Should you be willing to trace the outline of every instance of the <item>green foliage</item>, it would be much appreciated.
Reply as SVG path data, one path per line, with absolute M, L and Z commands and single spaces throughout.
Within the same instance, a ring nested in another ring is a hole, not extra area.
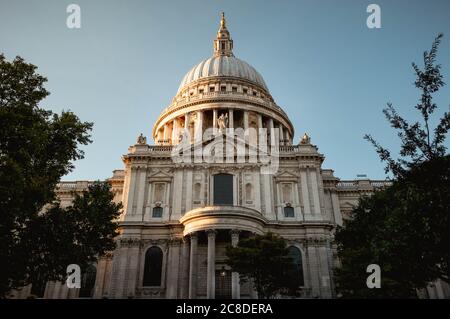
M 293 266 L 292 260 L 288 255 L 288 250 L 284 239 L 272 233 L 268 233 L 264 235 L 257 235 L 247 238 L 241 239 L 236 247 L 228 246 L 226 253 L 228 258 L 227 262 L 234 272 L 238 272 L 242 282 L 251 280 L 255 289 L 258 293 L 258 298 L 267 299 L 275 297 L 278 293 L 291 294 L 299 287 L 292 287 L 299 280 L 290 280 L 288 275 Z
M 392 187 L 377 192 L 371 197 L 362 198 L 358 206 L 353 211 L 349 220 L 344 221 L 344 227 L 339 227 L 336 233 L 336 241 L 338 245 L 338 254 L 342 264 L 336 271 L 338 291 L 345 297 L 377 298 L 400 297 L 416 297 L 415 289 L 422 288 L 428 283 L 439 278 L 450 283 L 450 182 L 450 157 L 446 156 L 425 162 L 407 172 L 404 177 L 394 182 Z M 381 268 L 381 289 L 368 289 L 366 285 L 366 267 L 370 264 L 378 264 Z
M 0 297 L 5 296 L 9 290 L 29 284 L 39 272 L 41 281 L 63 276 L 68 263 L 76 262 L 81 265 L 94 260 L 96 255 L 112 248 L 112 239 L 116 225 L 110 221 L 117 215 L 118 206 L 108 203 L 112 198 L 108 186 L 99 184 L 91 187 L 89 193 L 85 193 L 83 199 L 77 197 L 72 208 L 63 209 L 57 204 L 52 204 L 55 200 L 55 188 L 61 177 L 73 170 L 73 161 L 84 158 L 84 153 L 77 147 L 91 142 L 89 133 L 93 124 L 80 121 L 76 115 L 69 111 L 65 111 L 59 114 L 40 108 L 39 103 L 50 93 L 43 87 L 47 79 L 36 73 L 36 66 L 26 63 L 20 56 L 10 63 L 0 54 L 0 261 Z
M 391 103 L 388 103 L 383 112 L 393 128 L 398 131 L 397 135 L 401 140 L 400 158 L 396 160 L 393 159 L 390 151 L 380 145 L 372 136 L 367 134 L 364 138 L 373 144 L 381 160 L 387 163 L 385 171 L 394 173 L 394 177 L 400 177 L 414 166 L 437 157 L 443 157 L 446 153 L 446 147 L 444 143 L 446 138 L 447 133 L 450 128 L 450 112 L 445 112 L 432 133 L 429 125 L 430 117 L 438 107 L 432 100 L 433 94 L 445 85 L 442 74 L 440 72 L 441 66 L 435 63 L 438 47 L 444 34 L 439 34 L 436 38 L 429 52 L 424 51 L 424 69 L 422 70 L 414 63 L 412 64 L 417 78 L 414 85 L 421 90 L 421 97 L 418 104 L 414 106 L 420 113 L 422 117 L 422 123 L 418 121 L 411 124 L 399 115 Z
M 393 297 L 412 298 L 417 296 L 416 290 L 437 279 L 450 283 L 450 209 L 449 205 L 450 191 L 450 165 L 444 142 L 450 126 L 450 113 L 446 111 L 432 133 L 429 125 L 430 117 L 437 107 L 431 98 L 444 84 L 439 65 L 435 65 L 437 50 L 443 35 L 441 33 L 435 40 L 430 51 L 424 53 L 424 67 L 423 71 L 413 62 L 413 67 L 417 76 L 415 86 L 422 91 L 419 103 L 415 107 L 420 113 L 423 121 L 410 124 L 398 114 L 390 103 L 383 111 L 386 117 L 401 139 L 400 159 L 391 158 L 391 152 L 384 148 L 369 135 L 365 136 L 375 147 L 380 159 L 387 163 L 386 173 L 390 171 L 396 179 L 391 187 L 375 193 L 371 198 L 362 198 L 348 220 L 344 222 L 344 227 L 339 227 L 336 233 L 336 241 L 338 245 L 338 254 L 342 264 L 336 271 L 336 280 L 338 292 L 345 298 L 384 298 Z M 366 285 L 367 274 L 366 267 L 370 264 L 378 264 L 381 268 L 381 289 L 369 289 Z

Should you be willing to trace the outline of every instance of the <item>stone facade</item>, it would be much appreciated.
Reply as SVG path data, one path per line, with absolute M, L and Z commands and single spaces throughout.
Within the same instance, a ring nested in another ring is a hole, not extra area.
M 283 237 L 301 253 L 301 270 L 304 279 L 299 289 L 301 296 L 307 298 L 335 298 L 333 274 L 336 261 L 333 233 L 362 195 L 370 195 L 378 188 L 387 186 L 390 182 L 365 180 L 341 181 L 333 175 L 332 170 L 322 168 L 324 157 L 306 133 L 298 144 L 293 143 L 294 128 L 285 112 L 276 104 L 262 78 L 257 71 L 245 62 L 234 57 L 232 41 L 223 16 L 215 41 L 213 57 L 198 64 L 185 76 L 175 97 L 157 120 L 152 132 L 155 145 L 148 145 L 145 137 L 141 135 L 123 158 L 124 170 L 116 170 L 109 180 L 116 194 L 115 201 L 123 203 L 123 212 L 120 218 L 120 231 L 116 250 L 98 260 L 93 298 L 256 298 L 257 294 L 250 283 L 240 284 L 238 273 L 231 273 L 225 262 L 225 247 L 229 244 L 236 245 L 241 238 L 270 231 Z M 58 195 L 64 204 L 70 204 L 73 192 L 85 189 L 89 182 L 64 182 L 59 185 Z M 58 283 L 47 283 L 44 298 L 76 298 L 79 294 Z M 150 284 L 154 278 L 146 273 L 146 256 L 150 248 L 161 253 L 157 284 Z M 229 180 L 228 188 L 225 192 L 219 188 L 218 174 Z M 270 155 L 270 164 L 264 163 L 262 153 Z M 28 286 L 17 297 L 29 295 Z M 227 197 L 229 202 L 219 202 L 219 195 Z M 262 142 L 268 145 L 267 149 L 259 147 Z M 218 136 L 225 143 L 217 143 Z

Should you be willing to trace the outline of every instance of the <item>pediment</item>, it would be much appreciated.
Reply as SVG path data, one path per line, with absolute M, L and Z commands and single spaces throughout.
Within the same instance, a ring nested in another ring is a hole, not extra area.
M 278 179 L 282 180 L 293 179 L 298 179 L 299 177 L 300 176 L 291 171 L 282 171 L 276 175 L 275 178 Z

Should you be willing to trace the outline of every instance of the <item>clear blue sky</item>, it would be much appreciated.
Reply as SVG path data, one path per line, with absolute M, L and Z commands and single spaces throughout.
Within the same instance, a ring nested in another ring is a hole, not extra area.
M 438 31 L 445 34 L 438 57 L 445 78 L 450 84 L 450 0 L 415 1 L 407 0 L 386 1 L 374 0 L 323 1 L 193 0 L 168 1 L 132 0 L 0 0 L 0 50 L 9 60 L 19 55 L 39 67 L 38 71 L 49 79 L 47 87 L 51 94 L 41 106 L 58 112 L 65 108 L 74 111 L 82 120 L 94 122 L 93 143 L 85 148 L 86 156 L 64 180 L 103 179 L 110 176 L 112 170 L 123 168 L 121 157 L 141 132 L 150 137 L 152 127 L 162 109 L 169 105 L 184 74 L 195 64 L 211 55 L 213 39 L 218 28 L 220 11 L 225 11 L 229 29 L 234 40 L 236 56 L 250 63 L 262 74 L 275 100 L 287 112 L 296 129 L 295 143 L 305 131 L 311 135 L 312 141 L 326 157 L 323 167 L 333 169 L 339 178 L 348 179 L 362 173 L 373 179 L 385 178 L 383 167 L 373 149 L 363 138 L 364 133 L 370 133 L 386 146 L 398 151 L 398 138 L 385 121 L 381 111 L 390 100 L 407 119 L 417 118 L 413 108 L 420 95 L 413 85 L 414 77 L 410 62 L 422 63 L 422 52 L 429 49 Z M 82 29 L 75 30 L 66 28 L 66 6 L 75 2 L 81 6 Z M 371 2 L 381 5 L 382 29 L 368 29 L 366 25 L 366 8 Z M 450 87 L 446 86 L 436 97 L 441 113 L 450 104 Z

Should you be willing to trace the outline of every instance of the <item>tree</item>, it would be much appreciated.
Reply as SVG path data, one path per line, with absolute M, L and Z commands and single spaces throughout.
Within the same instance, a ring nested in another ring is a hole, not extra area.
M 398 130 L 397 134 L 401 140 L 400 159 L 393 159 L 390 151 L 383 147 L 370 135 L 366 134 L 364 138 L 373 144 L 381 160 L 386 163 L 385 173 L 391 172 L 396 178 L 401 177 L 411 168 L 422 163 L 445 155 L 447 149 L 444 143 L 446 138 L 447 133 L 450 128 L 450 112 L 445 112 L 441 118 L 433 133 L 430 128 L 430 117 L 438 107 L 433 101 L 433 94 L 445 85 L 442 74 L 440 73 L 441 65 L 435 63 L 438 47 L 444 34 L 440 34 L 435 38 L 430 52 L 424 51 L 424 69 L 422 70 L 414 63 L 412 63 L 417 78 L 414 85 L 421 90 L 421 97 L 418 104 L 414 106 L 421 114 L 423 122 L 416 121 L 412 124 L 400 116 L 391 103 L 388 103 L 383 112 L 386 118 L 394 129 Z
M 80 194 L 76 194 L 70 207 L 62 208 L 59 202 L 55 202 L 47 209 L 45 213 L 34 219 L 28 226 L 33 232 L 28 232 L 22 239 L 21 244 L 18 248 L 26 254 L 27 261 L 22 261 L 26 267 L 27 281 L 32 283 L 41 281 L 58 280 L 65 280 L 67 266 L 71 264 L 78 264 L 82 270 L 87 269 L 89 265 L 96 262 L 98 257 L 115 248 L 114 238 L 117 234 L 116 230 L 118 225 L 116 221 L 120 213 L 121 205 L 113 202 L 114 195 L 108 182 L 95 182 Z
M 299 281 L 288 276 L 294 264 L 288 254 L 288 250 L 284 239 L 270 232 L 264 235 L 255 235 L 251 237 L 240 240 L 236 247 L 228 246 L 226 252 L 228 265 L 231 267 L 233 272 L 238 272 L 242 282 L 251 280 L 255 289 L 258 293 L 258 297 L 264 299 L 269 299 L 275 297 L 278 293 L 291 294 L 299 287 L 292 286 Z
M 59 208 L 53 207 L 45 213 L 45 208 L 55 201 L 55 189 L 61 177 L 73 170 L 73 161 L 84 158 L 84 154 L 78 145 L 86 145 L 91 142 L 89 132 L 92 128 L 92 123 L 81 122 L 75 114 L 69 111 L 63 111 L 60 115 L 40 108 L 39 104 L 49 93 L 44 87 L 46 78 L 36 73 L 36 66 L 26 63 L 20 56 L 9 62 L 0 54 L 0 261 L 0 297 L 5 296 L 9 290 L 28 284 L 36 272 L 47 274 L 66 265 L 57 265 L 62 253 L 68 258 L 73 253 L 81 263 L 80 256 L 92 261 L 92 256 L 102 251 L 101 247 L 110 248 L 110 242 L 102 239 L 94 240 L 93 236 L 98 234 L 90 230 L 90 226 L 99 227 L 96 218 L 100 221 L 102 215 L 105 220 L 112 214 L 108 210 L 82 221 L 82 215 L 76 217 L 70 211 L 71 219 L 64 214 L 58 215 Z M 86 244 L 82 254 L 77 250 L 62 250 L 57 247 L 66 247 L 68 239 L 73 239 L 73 246 Z M 67 237 L 65 230 L 79 230 L 76 237 Z M 44 246 L 43 238 L 53 237 Z M 51 218 L 58 219 L 63 219 L 51 225 Z M 77 227 L 84 225 L 83 229 Z
M 343 297 L 385 298 L 389 297 L 416 298 L 416 290 L 424 287 L 429 283 L 439 278 L 450 284 L 450 185 L 449 181 L 450 171 L 450 155 L 425 162 L 409 170 L 401 180 L 396 180 L 391 187 L 377 192 L 371 197 L 362 198 L 359 204 L 352 212 L 349 219 L 344 222 L 344 227 L 338 229 L 335 237 L 338 244 L 338 255 L 342 264 L 336 271 L 336 279 L 338 290 Z M 370 264 L 378 264 L 381 268 L 381 289 L 368 289 L 366 285 L 366 267 Z
M 343 265 L 336 271 L 336 281 L 338 290 L 343 297 L 416 297 L 416 289 L 425 287 L 428 283 L 437 279 L 450 283 L 450 202 L 450 169 L 449 160 L 444 143 L 449 127 L 449 112 L 444 113 L 432 135 L 429 122 L 431 115 L 437 107 L 432 100 L 432 94 L 444 85 L 439 65 L 434 65 L 437 51 L 442 35 L 438 35 L 434 42 L 431 51 L 424 53 L 425 69 L 421 70 L 413 63 L 417 79 L 415 84 L 422 92 L 420 102 L 414 107 L 420 111 L 423 121 L 410 124 L 398 114 L 390 103 L 384 112 L 392 127 L 396 129 L 401 140 L 400 158 L 395 160 L 391 157 L 391 153 L 369 135 L 365 136 L 375 147 L 380 159 L 387 163 L 386 172 L 391 172 L 395 178 L 391 187 L 377 192 L 370 198 L 362 198 L 343 227 L 338 227 L 335 238 L 338 245 L 338 255 Z M 370 264 L 378 264 L 381 268 L 381 289 L 368 289 L 366 285 L 366 267 Z

